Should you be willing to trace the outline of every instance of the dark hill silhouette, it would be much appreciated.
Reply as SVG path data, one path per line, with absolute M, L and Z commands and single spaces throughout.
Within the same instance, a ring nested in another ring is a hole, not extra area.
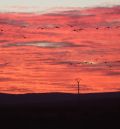
M 2 94 L 1 92 L 0 97 L 0 104 L 23 104 L 32 103 L 39 104 L 43 102 L 47 104 L 51 103 L 51 102 L 55 104 L 58 103 L 63 103 L 67 101 L 71 103 L 75 102 L 73 101 L 78 101 L 79 99 L 79 102 L 86 101 L 86 102 L 104 99 L 104 100 L 109 99 L 118 99 L 120 96 L 120 92 L 116 92 L 112 93 L 111 91 L 111 93 L 107 92 L 109 93 L 93 93 L 83 94 L 77 95 L 79 94 L 62 93 L 36 93 L 20 94 Z
M 15 95 L 9 94 L 0 94 L 0 119 L 1 123 L 0 125 L 1 129 L 33 129 L 64 129 L 75 128 L 81 129 L 91 128 L 102 129 L 104 128 L 109 129 L 111 128 L 116 129 L 116 128 L 119 124 L 118 120 L 119 121 L 120 113 L 120 92 L 115 92 L 117 93 L 98 93 L 84 94 L 76 95 L 78 94 L 57 93 L 53 93 L 31 94 Z

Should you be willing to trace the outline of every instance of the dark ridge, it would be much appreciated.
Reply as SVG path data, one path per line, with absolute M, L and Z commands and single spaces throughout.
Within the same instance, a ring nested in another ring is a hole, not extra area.
M 105 129 L 117 129 L 118 126 L 119 128 L 120 108 L 120 92 L 115 92 L 117 93 L 98 93 L 82 94 L 76 95 L 78 94 L 60 93 L 52 93 L 30 94 L 24 94 L 20 95 L 8 94 L 0 94 L 0 128 L 3 129 L 71 129 L 69 128 L 76 129 Z
M 70 103 L 74 102 L 74 101 L 79 99 L 79 101 L 90 101 L 102 99 L 115 99 L 120 97 L 120 92 L 110 92 L 106 93 L 95 93 L 81 94 L 77 95 L 79 94 L 63 93 L 36 93 L 20 94 L 5 94 L 1 93 L 0 96 L 0 104 L 13 104 L 34 103 L 38 104 L 42 102 L 46 103 L 50 103 L 52 102 L 57 103 L 61 102 L 70 101 Z

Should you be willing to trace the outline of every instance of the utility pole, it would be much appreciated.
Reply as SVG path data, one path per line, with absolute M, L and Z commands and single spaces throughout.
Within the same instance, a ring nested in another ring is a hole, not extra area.
M 78 92 L 78 96 L 80 93 L 80 82 L 81 81 L 77 80 L 77 84 Z

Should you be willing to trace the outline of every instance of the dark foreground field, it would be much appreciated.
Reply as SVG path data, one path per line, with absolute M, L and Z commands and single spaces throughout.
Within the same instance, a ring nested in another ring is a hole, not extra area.
M 36 94 L 16 95 L 0 94 L 0 129 L 70 129 L 68 128 L 77 129 L 94 129 L 92 128 L 101 129 L 111 129 L 109 128 L 116 129 L 120 129 L 120 93 L 107 93 L 89 94 L 85 94 L 77 95 L 73 94 L 55 93 L 46 94 L 48 93 L 44 94 Z

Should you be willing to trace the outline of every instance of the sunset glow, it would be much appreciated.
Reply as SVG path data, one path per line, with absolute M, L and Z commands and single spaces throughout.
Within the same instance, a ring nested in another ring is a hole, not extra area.
M 80 9 L 81 8 L 68 9 L 40 14 L 38 13 L 0 13 L 0 93 L 12 93 L 14 94 L 23 93 L 60 92 L 77 93 L 77 84 L 76 79 L 80 81 L 80 93 L 101 92 L 120 91 L 120 6 L 114 6 L 112 7 L 96 7 Z

